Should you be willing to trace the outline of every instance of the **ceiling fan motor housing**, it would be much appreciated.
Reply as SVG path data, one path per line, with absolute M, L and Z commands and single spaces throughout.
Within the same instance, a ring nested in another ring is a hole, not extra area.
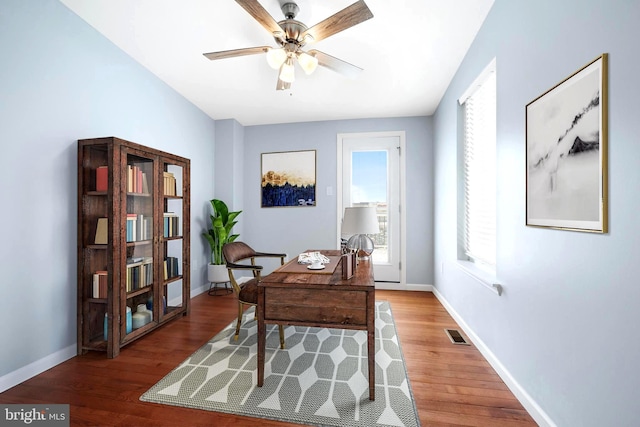
M 297 14 L 298 14 L 299 10 L 299 8 L 297 4 L 292 2 L 287 2 L 287 3 L 282 4 L 281 9 L 286 19 L 294 19 Z
M 281 21 L 277 24 L 284 30 L 285 34 L 284 41 L 290 43 L 294 43 L 299 46 L 303 46 L 306 42 L 299 37 L 307 30 L 307 26 L 298 21 L 291 19 Z M 281 45 L 285 43 L 277 37 L 274 37 L 276 41 L 280 43 Z

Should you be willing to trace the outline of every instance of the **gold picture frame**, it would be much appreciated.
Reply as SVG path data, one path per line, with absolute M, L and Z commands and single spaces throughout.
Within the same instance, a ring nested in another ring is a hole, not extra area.
M 608 70 L 607 54 L 604 53 L 526 105 L 526 225 L 584 232 L 606 233 L 608 228 L 607 207 L 607 194 L 608 98 L 607 94 Z

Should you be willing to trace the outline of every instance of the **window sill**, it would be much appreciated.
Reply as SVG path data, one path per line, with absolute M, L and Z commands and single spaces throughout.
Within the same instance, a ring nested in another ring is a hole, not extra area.
M 473 262 L 458 260 L 457 263 L 458 267 L 466 274 L 471 277 L 484 286 L 488 289 L 500 296 L 503 291 L 502 285 L 498 283 L 497 277 L 493 274 L 476 266 Z

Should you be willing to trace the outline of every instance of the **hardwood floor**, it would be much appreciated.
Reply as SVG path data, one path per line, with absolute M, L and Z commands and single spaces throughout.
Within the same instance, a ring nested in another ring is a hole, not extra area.
M 138 400 L 141 395 L 235 318 L 237 307 L 234 295 L 213 297 L 205 293 L 193 298 L 191 314 L 170 323 L 122 349 L 119 357 L 109 360 L 104 353 L 92 352 L 69 360 L 1 394 L 0 403 L 70 403 L 71 426 L 257 426 L 293 426 L 293 424 L 142 402 Z M 375 299 L 390 301 L 422 426 L 533 426 L 537 425 L 474 346 L 453 345 L 444 332 L 444 328 L 457 328 L 456 324 L 432 293 L 425 292 L 384 291 L 378 290 Z

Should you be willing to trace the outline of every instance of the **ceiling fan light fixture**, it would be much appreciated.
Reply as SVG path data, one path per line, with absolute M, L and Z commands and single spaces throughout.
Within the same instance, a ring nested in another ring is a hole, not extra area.
M 312 74 L 318 66 L 318 59 L 311 55 L 305 52 L 303 52 L 298 55 L 298 62 L 303 70 L 308 75 Z
M 266 58 L 268 63 L 271 68 L 276 69 L 280 69 L 283 64 L 287 59 L 287 54 L 284 48 L 269 48 L 267 52 Z
M 295 72 L 293 62 L 293 60 L 289 57 L 281 66 L 280 70 L 279 79 L 287 83 L 293 83 L 295 79 Z
M 314 42 L 315 40 L 312 34 L 308 33 L 305 33 L 302 40 L 302 44 L 309 44 Z

